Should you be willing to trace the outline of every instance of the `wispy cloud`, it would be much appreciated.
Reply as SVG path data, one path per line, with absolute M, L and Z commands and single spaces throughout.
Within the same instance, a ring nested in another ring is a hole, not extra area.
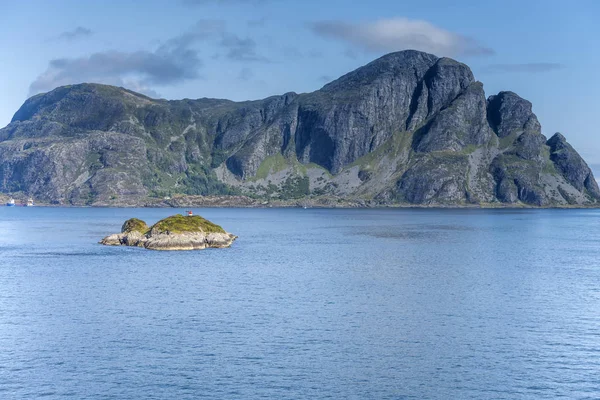
M 175 84 L 201 78 L 200 71 L 203 65 L 198 48 L 200 43 L 210 42 L 224 51 L 224 56 L 231 61 L 240 62 L 269 62 L 266 58 L 257 53 L 257 44 L 250 38 L 242 38 L 227 31 L 225 22 L 220 20 L 200 20 L 188 30 L 165 41 L 153 51 L 143 50 L 128 52 L 113 50 L 103 51 L 84 56 L 71 58 L 57 58 L 50 61 L 46 70 L 30 84 L 30 95 L 50 90 L 62 85 L 85 82 L 93 82 L 124 86 L 151 95 L 158 95 L 151 87 Z
M 226 57 L 232 61 L 255 62 L 271 62 L 267 58 L 259 54 L 258 55 L 256 42 L 250 38 L 242 38 L 234 34 L 228 33 L 223 33 L 219 43 L 226 51 Z
M 238 79 L 243 81 L 247 81 L 251 80 L 254 76 L 254 72 L 249 68 L 243 68 L 240 72 L 238 76 Z
M 304 59 L 304 58 L 315 59 L 323 58 L 323 52 L 319 51 L 320 50 L 313 49 L 305 51 L 300 50 L 298 47 L 292 46 L 284 46 L 275 50 L 280 52 L 283 57 L 286 61 Z
M 481 70 L 482 72 L 495 73 L 539 73 L 557 70 L 565 68 L 565 64 L 555 63 L 540 62 L 536 63 L 507 64 L 493 64 L 485 66 Z
M 61 33 L 58 37 L 58 39 L 63 40 L 71 41 L 73 40 L 91 36 L 94 33 L 89 28 L 78 26 L 72 30 Z
M 474 39 L 438 27 L 426 21 L 399 17 L 361 23 L 352 23 L 340 21 L 321 21 L 313 23 L 310 27 L 317 35 L 342 41 L 369 52 L 390 52 L 409 49 L 413 49 L 432 53 L 441 56 L 480 55 L 489 55 L 494 54 L 493 50 L 483 45 Z
M 228 32 L 225 21 L 221 20 L 201 20 L 191 29 L 185 33 L 168 41 L 167 44 L 174 45 L 180 47 L 186 47 L 197 41 L 212 41 L 225 52 L 225 57 L 231 61 L 254 62 L 269 62 L 268 58 L 258 54 L 256 42 L 252 38 L 246 37 L 241 37 L 235 34 Z M 221 55 L 216 54 L 217 58 Z
M 88 82 L 95 82 L 132 87 L 143 92 L 151 93 L 150 85 L 165 85 L 200 78 L 199 70 L 203 64 L 197 50 L 192 47 L 195 43 L 220 34 L 224 29 L 224 25 L 221 21 L 209 20 L 201 20 L 190 29 L 182 34 L 169 39 L 153 51 L 142 50 L 131 52 L 127 52 L 112 50 L 94 53 L 88 56 L 69 58 L 59 58 L 51 60 L 45 72 L 40 75 L 30 86 L 30 95 L 53 89 L 58 86 L 75 83 Z
M 162 97 L 160 93 L 154 90 L 149 87 L 142 84 L 138 81 L 132 80 L 125 80 L 118 84 L 118 86 L 125 87 L 135 92 L 141 93 L 147 96 L 152 98 L 157 99 Z
M 63 58 L 51 60 L 46 71 L 39 76 L 30 86 L 30 95 L 50 90 L 58 86 L 76 83 L 87 82 L 105 83 L 124 86 L 126 82 L 134 85 L 139 89 L 144 89 L 153 84 L 162 85 L 170 84 L 198 78 L 199 74 L 198 70 L 202 62 L 195 51 L 183 48 L 170 50 L 160 49 L 155 52 L 139 51 L 130 53 L 117 51 L 98 52 L 86 57 L 70 58 Z
M 319 81 L 327 83 L 332 81 L 333 79 L 334 78 L 328 75 L 323 75 L 318 78 Z

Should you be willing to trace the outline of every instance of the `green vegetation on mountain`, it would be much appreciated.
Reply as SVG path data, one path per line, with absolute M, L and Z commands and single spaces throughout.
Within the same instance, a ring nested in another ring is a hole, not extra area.
M 159 221 L 149 229 L 154 233 L 163 233 L 167 232 L 172 233 L 196 232 L 211 233 L 225 233 L 222 227 L 211 222 L 199 216 L 184 216 L 179 214 L 165 218 Z
M 39 200 L 57 204 L 92 205 L 138 205 L 173 196 L 244 196 L 265 202 L 331 199 L 366 202 L 372 205 L 412 204 L 419 205 L 551 206 L 594 206 L 600 203 L 600 190 L 589 167 L 560 133 L 547 140 L 529 102 L 512 92 L 501 92 L 486 99 L 482 83 L 476 81 L 467 65 L 453 60 L 415 51 L 391 53 L 347 74 L 312 93 L 289 93 L 255 101 L 237 102 L 207 98 L 170 101 L 153 99 L 126 89 L 96 84 L 69 85 L 29 98 L 16 113 L 11 123 L 0 131 L 0 192 L 30 195 Z
M 135 218 L 132 218 L 128 220 L 123 224 L 121 232 L 126 233 L 137 232 L 141 234 L 146 234 L 150 229 L 147 224 L 143 221 L 139 219 Z

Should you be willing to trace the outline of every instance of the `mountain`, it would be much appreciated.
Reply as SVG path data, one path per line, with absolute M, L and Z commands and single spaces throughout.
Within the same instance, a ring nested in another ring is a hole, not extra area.
M 547 141 L 530 103 L 512 92 L 501 92 L 486 99 L 482 83 L 475 80 L 469 67 L 457 61 L 415 51 L 390 53 L 324 86 L 319 91 L 303 94 L 289 93 L 256 101 L 237 102 L 207 98 L 170 101 L 153 99 L 122 88 L 96 84 L 69 85 L 28 99 L 5 128 L 0 130 L 0 192 L 19 193 L 52 203 L 81 205 L 142 204 L 148 199 L 181 194 L 198 195 L 245 195 L 260 199 L 312 199 L 327 198 L 357 200 L 370 205 L 401 204 L 429 205 L 552 206 L 592 206 L 600 204 L 600 191 L 588 165 L 558 132 Z

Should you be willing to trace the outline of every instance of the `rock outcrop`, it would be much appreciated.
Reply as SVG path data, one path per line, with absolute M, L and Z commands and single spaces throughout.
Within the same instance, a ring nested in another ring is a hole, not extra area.
M 600 192 L 589 167 L 560 134 L 547 141 L 530 103 L 513 92 L 501 92 L 486 99 L 482 82 L 477 82 L 468 66 L 457 61 L 415 51 L 391 53 L 345 75 L 314 92 L 303 94 L 289 93 L 257 101 L 237 102 L 215 99 L 169 101 L 153 99 L 122 88 L 93 84 L 84 84 L 62 87 L 28 99 L 7 127 L 0 129 L 0 192 L 28 194 L 47 203 L 83 205 L 141 205 L 179 194 L 192 195 L 247 196 L 260 202 L 326 198 L 337 198 L 372 204 L 531 206 L 599 206 Z
M 149 228 L 145 222 L 135 218 L 129 219 L 123 224 L 121 233 L 109 235 L 98 243 L 105 245 L 118 246 L 129 246 L 140 247 L 152 250 L 197 250 L 209 248 L 225 248 L 231 246 L 237 236 L 226 232 L 223 228 L 199 216 L 183 216 L 179 214 L 163 219 Z
M 567 143 L 565 138 L 561 133 L 556 133 L 546 142 L 550 149 L 550 158 L 553 162 L 556 168 L 567 181 L 580 192 L 586 192 L 596 198 L 600 196 L 600 191 L 596 180 L 595 180 L 591 170 L 571 145 Z

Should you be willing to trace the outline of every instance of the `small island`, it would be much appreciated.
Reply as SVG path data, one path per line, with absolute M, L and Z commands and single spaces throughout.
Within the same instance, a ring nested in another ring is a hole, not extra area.
M 122 226 L 121 233 L 109 235 L 98 243 L 105 245 L 118 246 L 129 246 L 140 247 L 153 250 L 198 250 L 208 248 L 229 248 L 237 237 L 227 232 L 221 227 L 199 216 L 185 216 L 178 214 L 159 221 L 150 227 L 142 220 L 135 218 L 128 219 Z

